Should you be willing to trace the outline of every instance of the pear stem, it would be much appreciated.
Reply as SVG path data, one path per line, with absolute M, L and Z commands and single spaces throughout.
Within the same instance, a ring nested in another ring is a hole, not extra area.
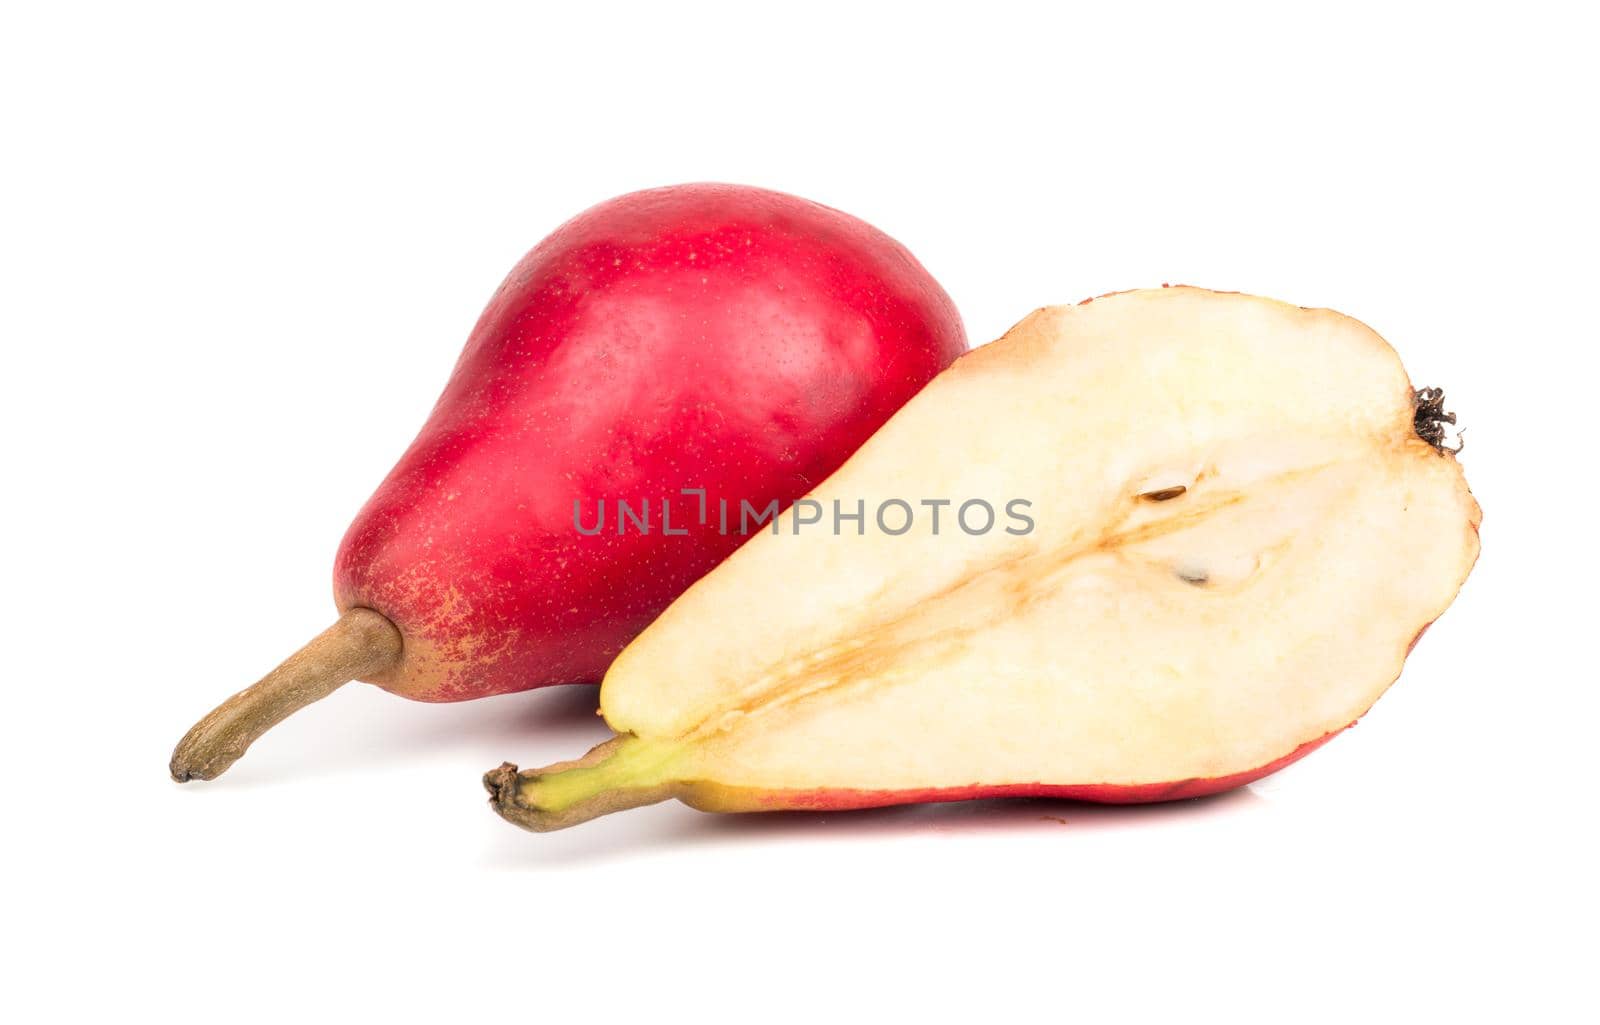
M 675 772 L 682 747 L 671 742 L 645 741 L 630 735 L 620 735 L 596 747 L 581 759 L 521 772 L 510 762 L 486 773 L 483 780 L 492 808 L 505 819 L 530 831 L 543 832 L 566 828 L 602 815 L 668 800 L 682 789 Z
M 214 779 L 234 763 L 256 739 L 294 712 L 330 694 L 348 681 L 372 675 L 397 664 L 402 650 L 402 635 L 389 619 L 370 609 L 357 607 L 346 611 L 340 619 L 252 686 L 237 693 L 196 723 L 176 746 L 169 766 L 172 778 L 178 782 Z

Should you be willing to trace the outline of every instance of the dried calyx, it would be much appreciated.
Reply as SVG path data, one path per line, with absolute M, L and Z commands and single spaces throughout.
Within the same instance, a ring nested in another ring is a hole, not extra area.
M 1417 390 L 1414 395 L 1414 409 L 1413 424 L 1417 435 L 1440 452 L 1460 453 L 1464 447 L 1463 431 L 1456 429 L 1454 438 L 1455 444 L 1453 448 L 1446 444 L 1447 436 L 1446 425 L 1456 426 L 1456 413 L 1444 411 L 1444 393 L 1442 389 L 1429 387 Z

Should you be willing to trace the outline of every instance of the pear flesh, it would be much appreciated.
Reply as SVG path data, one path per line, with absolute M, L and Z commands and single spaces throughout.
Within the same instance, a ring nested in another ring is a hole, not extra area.
M 1227 790 L 1286 764 L 1359 718 L 1396 678 L 1415 638 L 1450 604 L 1477 556 L 1479 511 L 1452 452 L 1438 445 L 1439 412 L 1421 403 L 1393 349 L 1366 325 L 1335 312 L 1192 288 L 1161 288 L 1041 310 L 943 372 L 809 496 L 825 510 L 866 508 L 865 522 L 759 534 L 689 590 L 621 654 L 602 682 L 602 713 L 619 736 L 577 762 L 519 774 L 510 764 L 486 776 L 497 811 L 528 829 L 556 829 L 610 811 L 674 797 L 709 811 L 840 808 L 999 795 L 1054 795 L 1106 801 L 1151 801 Z M 1019 499 L 1032 529 L 967 531 L 954 513 L 972 498 L 1000 509 Z M 898 499 L 919 512 L 903 534 L 882 531 L 873 512 Z M 949 500 L 936 531 L 924 500 Z

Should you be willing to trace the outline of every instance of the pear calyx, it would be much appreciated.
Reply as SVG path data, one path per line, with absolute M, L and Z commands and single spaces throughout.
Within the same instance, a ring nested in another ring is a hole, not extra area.
M 1444 392 L 1442 388 L 1427 387 L 1416 391 L 1413 398 L 1414 408 L 1414 427 L 1418 436 L 1441 453 L 1459 454 L 1464 448 L 1463 430 L 1457 430 L 1455 436 L 1456 445 L 1452 448 L 1445 444 L 1446 437 L 1445 424 L 1456 426 L 1456 413 L 1444 411 Z

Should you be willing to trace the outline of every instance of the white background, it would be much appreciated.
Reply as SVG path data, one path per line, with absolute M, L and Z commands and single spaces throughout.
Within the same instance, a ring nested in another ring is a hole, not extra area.
M 1073 1020 L 1595 1020 L 1596 479 L 1589 411 L 1597 385 L 1594 29 L 1557 8 L 1274 6 L 886 7 L 852 4 L 375 8 L 281 4 L 10 6 L 0 25 L 4 586 L 5 1002 L 26 1021 L 141 1013 L 167 1020 L 814 1020 L 1045 1017 Z M 520 254 L 577 210 L 635 188 L 709 178 L 782 188 L 857 213 L 904 241 L 957 299 L 974 342 L 992 339 L 1034 307 L 1167 280 L 1249 291 L 1353 313 L 1392 340 L 1420 384 L 1442 384 L 1467 427 L 1466 472 L 1485 510 L 1483 560 L 1391 692 L 1360 726 L 1282 775 L 1218 800 L 1142 809 L 1003 803 L 812 817 L 718 818 L 665 804 L 546 837 L 517 832 L 486 810 L 477 776 L 503 759 L 534 765 L 579 753 L 602 736 L 591 691 L 567 689 L 439 708 L 353 685 L 280 727 L 219 782 L 178 787 L 165 777 L 170 746 L 195 717 L 327 625 L 331 556 L 347 522 L 423 420 L 483 302 Z

